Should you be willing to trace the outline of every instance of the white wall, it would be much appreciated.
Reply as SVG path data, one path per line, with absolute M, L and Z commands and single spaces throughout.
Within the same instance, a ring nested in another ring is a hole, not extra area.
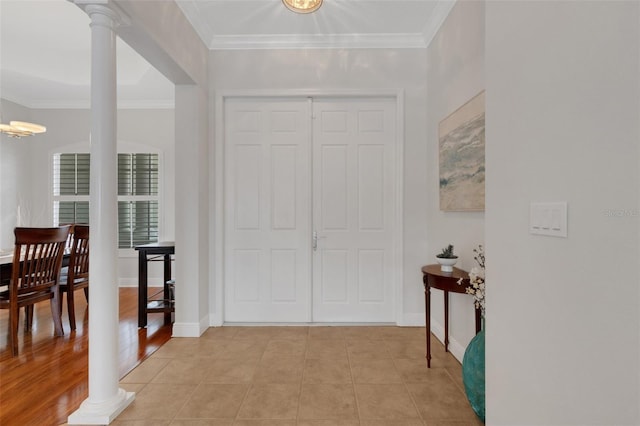
M 51 192 L 52 184 L 52 154 L 63 150 L 89 152 L 90 110 L 74 109 L 28 109 L 2 100 L 3 114 L 12 119 L 32 120 L 47 127 L 47 133 L 20 139 L 12 139 L 2 134 L 0 158 L 1 172 L 0 191 L 10 195 L 2 198 L 2 215 L 0 233 L 2 238 L 0 247 L 13 247 L 13 228 L 16 224 L 15 212 L 19 201 L 21 206 L 22 226 L 51 226 L 53 221 Z M 156 109 L 152 110 L 118 110 L 118 148 L 123 149 L 135 147 L 157 151 L 162 155 L 162 185 L 161 240 L 173 240 L 175 233 L 175 201 L 174 178 L 175 174 L 174 153 L 174 110 Z M 121 251 L 119 262 L 119 277 L 121 285 L 137 285 L 138 278 L 137 251 Z M 162 265 L 150 264 L 150 285 L 162 285 Z
M 424 324 L 424 309 L 421 268 L 428 260 L 426 242 L 427 181 L 426 152 L 426 89 L 425 85 L 426 65 L 426 51 L 416 49 L 362 49 L 340 50 L 311 49 L 307 50 L 264 50 L 212 51 L 210 55 L 210 72 L 211 88 L 217 92 L 241 91 L 246 92 L 267 91 L 289 94 L 294 90 L 298 93 L 319 94 L 339 90 L 352 90 L 361 93 L 384 90 L 404 90 L 404 126 L 405 130 L 404 151 L 404 282 L 403 287 L 404 321 Z M 221 139 L 214 143 L 224 143 Z
M 176 85 L 176 129 L 177 148 L 175 161 L 176 167 L 176 202 L 178 207 L 176 211 L 176 282 L 180 291 L 176 291 L 176 312 L 173 333 L 173 337 L 199 337 L 210 324 L 209 291 L 209 165 L 209 123 L 208 94 L 195 85 Z
M 118 32 L 121 37 L 176 86 L 175 126 L 176 156 L 174 163 L 175 169 L 175 186 L 177 207 L 175 221 L 176 264 L 175 273 L 178 289 L 176 293 L 176 319 L 173 329 L 173 337 L 198 337 L 209 325 L 209 251 L 210 244 L 209 219 L 209 184 L 210 180 L 209 161 L 209 127 L 213 117 L 209 113 L 208 50 L 177 6 L 173 1 L 158 2 L 131 0 L 114 0 L 125 12 L 131 20 L 131 25 L 119 27 Z
M 125 12 L 131 23 L 118 27 L 118 35 L 138 53 L 175 85 L 198 85 L 203 88 L 207 87 L 207 49 L 204 43 L 174 1 L 110 0 Z
M 453 244 L 455 253 L 459 256 L 457 267 L 468 271 L 476 265 L 473 259 L 473 249 L 484 242 L 484 212 L 444 212 L 439 209 L 439 149 L 438 128 L 439 122 L 483 90 L 485 85 L 484 62 L 484 12 L 484 1 L 458 1 L 429 46 L 427 60 L 427 122 L 428 126 L 427 149 L 427 192 L 429 200 L 427 214 L 428 237 L 426 250 L 429 263 L 435 263 L 435 255 L 448 244 Z M 468 343 L 475 334 L 475 327 L 473 299 L 468 295 L 450 294 L 450 320 L 449 327 L 451 351 L 460 361 Z M 443 292 L 434 290 L 431 303 L 432 331 L 444 341 L 444 319 Z
M 21 222 L 17 215 L 17 207 L 30 184 L 30 178 L 23 175 L 21 166 L 27 159 L 28 151 L 25 143 L 26 139 L 11 138 L 4 134 L 0 134 L 0 249 L 11 249 L 14 244 L 13 228 Z M 28 109 L 0 98 L 1 122 L 5 124 L 12 120 L 23 121 L 32 120 Z M 22 209 L 20 216 L 24 217 L 26 212 Z
M 639 29 L 639 2 L 490 2 L 486 2 L 487 186 L 486 233 L 487 256 L 487 326 L 486 330 L 487 423 L 494 425 L 607 425 L 640 424 L 639 271 L 640 108 Z M 529 235 L 529 205 L 533 201 L 568 201 L 568 239 Z

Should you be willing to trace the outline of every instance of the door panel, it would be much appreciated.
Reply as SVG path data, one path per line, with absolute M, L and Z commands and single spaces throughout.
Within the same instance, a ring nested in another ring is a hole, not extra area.
M 322 285 L 318 287 L 321 291 L 320 296 L 321 303 L 336 303 L 347 304 L 349 301 L 349 280 L 348 275 L 349 253 L 347 250 L 329 249 L 323 249 L 322 256 L 323 266 L 321 270 L 321 281 Z
M 235 165 L 232 171 L 235 182 L 234 192 L 235 204 L 235 230 L 260 230 L 260 188 L 262 157 L 262 148 L 258 145 L 240 145 L 232 147 L 233 152 L 230 154 L 235 155 Z
M 349 179 L 347 165 L 347 161 L 348 151 L 346 146 L 335 146 L 330 145 L 323 146 L 320 152 L 320 169 L 321 176 L 319 180 L 320 187 L 324 189 L 320 193 L 322 198 L 321 205 L 321 215 L 317 218 L 321 224 L 321 229 L 337 231 L 347 231 L 348 227 L 348 181 Z
M 395 165 L 395 99 L 319 99 L 313 103 L 313 222 L 317 237 L 317 246 L 313 254 L 313 320 L 319 322 L 394 322 L 393 244 Z
M 384 303 L 385 297 L 385 254 L 384 250 L 360 250 L 358 253 L 358 276 L 359 280 L 358 293 L 358 301 L 362 303 Z
M 234 301 L 239 303 L 246 302 L 256 302 L 260 301 L 260 290 L 259 286 L 260 280 L 260 250 L 244 250 L 240 249 L 233 252 L 233 275 L 235 282 L 233 297 Z
M 358 157 L 358 222 L 361 230 L 383 230 L 385 225 L 384 221 L 385 217 L 385 196 L 384 175 L 385 151 L 384 146 L 376 145 L 372 146 L 359 146 Z
M 225 322 L 307 322 L 310 318 L 310 187 L 310 163 L 309 108 L 306 100 L 256 100 L 239 98 L 226 100 L 225 106 Z

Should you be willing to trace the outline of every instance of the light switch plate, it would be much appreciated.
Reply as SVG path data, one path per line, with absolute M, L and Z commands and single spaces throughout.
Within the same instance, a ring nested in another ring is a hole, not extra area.
M 553 236 L 566 238 L 568 234 L 567 225 L 567 202 L 553 202 L 539 203 L 530 203 L 530 233 L 537 235 Z

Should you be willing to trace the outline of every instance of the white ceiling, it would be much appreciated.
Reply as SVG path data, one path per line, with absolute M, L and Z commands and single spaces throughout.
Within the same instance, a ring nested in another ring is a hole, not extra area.
M 285 8 L 280 0 L 175 0 L 200 36 L 210 49 L 240 48 L 347 47 L 425 47 L 453 4 L 453 0 L 326 0 L 319 10 L 310 14 L 297 14 Z
M 316 12 L 308 15 L 292 13 L 278 0 L 175 0 L 207 46 L 211 49 L 286 48 L 350 48 L 354 47 L 377 48 L 421 48 L 426 47 L 455 0 L 325 0 L 325 4 Z M 80 8 L 66 0 L 0 0 L 0 97 L 31 108 L 85 108 L 89 106 L 90 94 L 90 37 L 89 18 Z M 120 107 L 170 107 L 173 103 L 173 85 L 126 44 L 118 39 L 118 98 Z

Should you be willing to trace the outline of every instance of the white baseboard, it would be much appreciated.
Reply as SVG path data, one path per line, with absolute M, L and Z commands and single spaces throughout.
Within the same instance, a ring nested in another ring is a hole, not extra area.
M 119 278 L 118 282 L 118 286 L 121 287 L 138 287 L 138 280 L 133 278 Z
M 217 327 L 222 326 L 224 322 L 221 315 L 217 313 L 213 313 L 209 315 L 209 326 L 213 327 Z
M 207 314 L 197 323 L 193 323 L 175 322 L 173 325 L 172 337 L 200 337 L 206 330 L 209 326 L 209 318 Z
M 402 323 L 397 324 L 400 326 L 420 326 L 424 327 L 426 323 L 425 313 L 405 313 L 402 319 Z M 458 361 L 462 362 L 462 361 L 466 347 L 462 345 L 454 338 L 453 339 L 450 334 L 449 339 L 449 343 L 448 350 Z M 431 319 L 431 331 L 444 345 L 444 326 L 440 323 Z
M 449 345 L 449 350 L 452 355 L 461 363 L 462 363 L 464 355 L 466 348 L 461 345 L 456 339 L 452 338 L 450 338 Z
M 200 337 L 199 330 L 199 325 L 196 323 L 188 323 L 174 322 L 172 332 L 172 337 Z
M 398 324 L 398 326 L 416 327 L 424 327 L 426 322 L 425 315 L 424 313 L 405 313 L 402 317 L 401 321 Z
M 457 340 L 449 335 L 449 341 L 448 350 L 461 364 L 463 359 L 466 347 L 462 346 Z M 444 326 L 441 324 L 432 320 L 431 323 L 431 333 L 435 335 L 435 336 L 444 345 Z
M 118 287 L 138 287 L 138 278 L 119 278 L 118 283 Z M 148 287 L 163 287 L 163 278 L 148 278 Z
M 200 332 L 199 336 L 200 335 L 201 335 L 210 327 L 209 316 L 210 315 L 204 315 L 200 320 L 199 328 Z

